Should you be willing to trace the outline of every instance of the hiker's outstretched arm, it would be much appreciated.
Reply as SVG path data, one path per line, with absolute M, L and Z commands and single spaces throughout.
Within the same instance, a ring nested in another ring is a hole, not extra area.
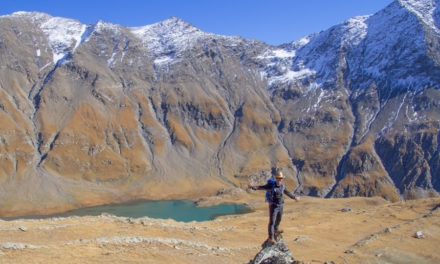
M 291 198 L 297 200 L 297 196 L 296 196 L 291 192 L 290 192 L 286 189 L 284 189 L 284 194 L 285 194 Z
M 249 189 L 250 188 L 254 190 L 269 190 L 273 187 L 272 186 L 271 184 L 265 184 L 267 185 L 255 186 L 249 185 Z
M 284 192 L 284 193 L 290 197 L 291 198 L 297 201 L 297 202 L 300 201 L 300 196 L 295 195 L 291 192 L 290 192 L 285 189 Z

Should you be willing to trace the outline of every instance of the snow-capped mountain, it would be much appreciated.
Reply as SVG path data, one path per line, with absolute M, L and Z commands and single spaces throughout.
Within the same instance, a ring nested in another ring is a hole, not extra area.
M 336 98 L 342 98 L 349 101 L 354 119 L 353 134 L 346 155 L 352 155 L 354 149 L 365 142 L 368 138 L 399 137 L 406 136 L 409 129 L 417 125 L 430 123 L 437 132 L 439 119 L 436 98 L 431 92 L 437 93 L 440 80 L 438 50 L 439 31 L 435 21 L 438 21 L 438 1 L 408 1 L 394 1 L 385 9 L 373 15 L 352 18 L 327 30 L 277 48 L 270 47 L 258 59 L 263 66 L 260 72 L 268 79 L 269 90 L 276 91 L 291 86 L 298 90 L 298 103 L 307 102 L 302 109 L 313 112 L 311 118 L 323 109 L 334 107 L 333 111 L 338 111 L 334 104 Z M 375 151 L 381 158 L 387 171 L 395 182 L 405 177 L 409 182 L 398 187 L 403 194 L 410 185 L 414 188 L 419 187 L 414 178 L 406 174 L 414 173 L 412 169 L 393 171 L 394 164 L 387 164 L 387 155 L 376 140 Z M 422 189 L 432 188 L 432 178 L 437 172 L 432 168 L 414 177 L 419 181 L 426 176 Z M 428 156 L 422 146 L 420 150 L 426 155 L 424 164 L 433 164 L 438 155 L 434 147 Z M 339 165 L 338 174 L 341 182 L 344 177 L 344 165 L 347 156 L 343 156 Z M 327 191 L 333 190 L 334 196 L 335 186 L 330 183 Z M 438 146 L 437 140 L 429 143 Z M 404 160 L 400 165 L 407 167 Z M 343 193 L 347 196 L 347 188 Z M 423 101 L 424 107 L 419 103 Z
M 299 193 L 324 197 L 361 196 L 381 196 L 390 200 L 407 199 L 437 195 L 440 190 L 440 91 L 439 0 L 398 0 L 375 14 L 352 18 L 326 30 L 277 47 L 257 41 L 205 32 L 176 17 L 151 25 L 130 28 L 101 21 L 91 25 L 85 25 L 76 20 L 56 17 L 36 12 L 19 12 L 0 17 L 0 183 L 0 206 L 4 215 L 38 212 L 60 211 L 72 207 L 141 198 L 154 199 L 193 198 L 216 193 L 220 188 L 241 188 L 251 181 L 263 183 L 275 167 L 281 169 L 289 176 L 287 184 Z
M 172 17 L 164 21 L 151 25 L 140 27 L 130 28 L 130 31 L 145 44 L 148 50 L 156 56 L 162 56 L 171 53 L 181 53 L 191 48 L 199 41 L 203 39 L 221 37 L 210 33 L 206 33 L 186 22 L 176 17 Z

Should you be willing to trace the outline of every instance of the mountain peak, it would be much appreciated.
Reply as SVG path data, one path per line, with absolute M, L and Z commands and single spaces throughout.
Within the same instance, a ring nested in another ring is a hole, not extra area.
M 208 34 L 195 27 L 191 24 L 177 17 L 173 16 L 165 20 L 151 25 L 129 28 L 134 35 L 143 41 L 143 43 L 150 47 L 154 54 L 158 55 L 172 51 L 174 52 L 185 48 L 191 43 Z
M 119 31 L 121 27 L 121 26 L 117 24 L 113 24 L 102 20 L 99 20 L 95 25 L 95 29 L 98 31 L 102 31 L 108 29 L 106 30 L 111 30 L 115 32 Z
M 169 23 L 180 24 L 184 24 L 192 26 L 190 23 L 176 16 L 172 16 L 158 23 Z
M 154 34 L 163 36 L 176 34 L 180 35 L 192 33 L 196 32 L 200 32 L 202 31 L 195 27 L 191 24 L 175 16 L 169 18 L 154 24 L 144 26 L 136 27 L 131 28 L 132 32 L 138 35 Z
M 28 18 L 32 19 L 35 22 L 40 22 L 49 20 L 52 16 L 46 13 L 35 11 L 18 11 L 8 15 L 3 16 L 6 17 L 24 18 Z
M 26 16 L 30 17 L 29 16 L 33 17 L 38 16 L 47 16 L 52 17 L 49 14 L 41 12 L 35 11 L 17 11 L 13 13 L 12 12 L 11 16 Z

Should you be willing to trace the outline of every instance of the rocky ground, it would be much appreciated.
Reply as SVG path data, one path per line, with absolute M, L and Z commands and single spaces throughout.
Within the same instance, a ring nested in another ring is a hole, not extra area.
M 184 223 L 174 221 L 145 218 L 134 219 L 104 215 L 97 217 L 77 217 L 40 219 L 36 220 L 24 219 L 9 221 L 0 221 L 0 263 L 249 263 L 260 251 L 267 234 L 268 211 L 262 193 L 256 192 L 239 198 L 253 205 L 255 212 L 245 215 L 225 216 L 212 221 Z M 282 226 L 285 231 L 283 239 L 295 260 L 312 263 L 440 263 L 440 254 L 438 247 L 440 243 L 440 198 L 391 203 L 379 198 L 324 199 L 304 197 L 300 202 L 287 201 Z M 421 230 L 421 238 L 414 237 Z

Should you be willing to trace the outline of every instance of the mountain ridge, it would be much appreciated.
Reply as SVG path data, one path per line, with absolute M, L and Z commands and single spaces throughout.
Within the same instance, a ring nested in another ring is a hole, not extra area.
M 260 41 L 207 33 L 176 17 L 150 25 L 131 28 L 99 21 L 95 24 L 85 25 L 76 20 L 52 17 L 43 13 L 20 12 L 0 17 L 0 63 L 1 162 L 2 166 L 0 204 L 6 215 L 38 211 L 52 212 L 83 206 L 137 199 L 170 199 L 193 198 L 214 194 L 221 188 L 246 188 L 248 182 L 263 183 L 274 168 L 282 169 L 288 177 L 286 183 L 301 194 L 324 197 L 381 196 L 391 201 L 436 196 L 439 190 L 440 111 L 439 107 L 440 39 L 436 26 L 438 15 L 438 1 L 402 1 L 394 2 L 376 14 L 352 18 L 321 32 L 275 47 Z M 31 24 L 17 18 L 30 17 Z

